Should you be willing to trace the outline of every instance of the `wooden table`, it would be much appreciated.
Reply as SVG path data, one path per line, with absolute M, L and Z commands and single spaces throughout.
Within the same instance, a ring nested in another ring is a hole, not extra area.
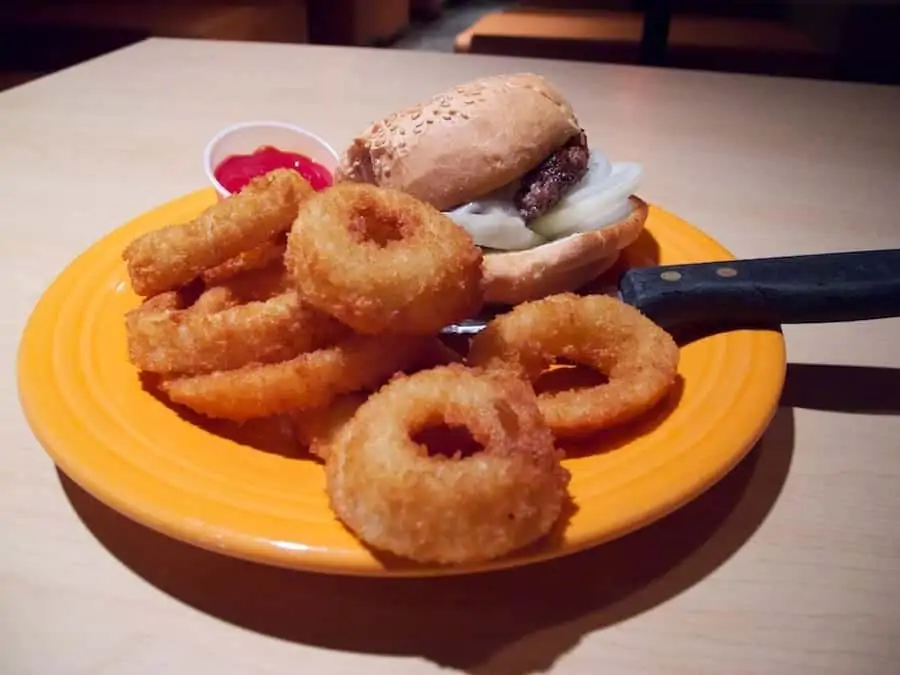
M 340 146 L 371 119 L 447 86 L 484 73 L 530 69 L 547 74 L 570 95 L 593 142 L 617 160 L 638 159 L 646 165 L 644 197 L 690 220 L 744 257 L 900 246 L 896 201 L 900 173 L 900 90 L 881 87 L 395 51 L 152 40 L 0 95 L 0 212 L 3 224 L 0 268 L 10 304 L 1 341 L 6 369 L 0 472 L 0 671 L 11 675 L 209 673 L 219 675 L 466 672 L 487 675 L 539 673 L 897 675 L 900 660 L 900 320 L 786 328 L 791 365 L 781 407 L 762 443 L 732 474 L 703 497 L 660 523 L 611 545 L 560 561 L 497 575 L 430 581 L 377 581 L 308 575 L 253 566 L 179 545 L 123 519 L 59 476 L 25 425 L 14 391 L 14 356 L 27 313 L 59 269 L 102 234 L 154 205 L 203 185 L 201 147 L 218 128 L 241 118 L 279 118 L 310 126 Z

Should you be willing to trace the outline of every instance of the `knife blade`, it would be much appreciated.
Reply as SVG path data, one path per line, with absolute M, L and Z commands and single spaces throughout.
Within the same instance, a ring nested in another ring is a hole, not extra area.
M 827 323 L 878 319 L 900 316 L 900 249 L 884 249 L 644 267 L 630 269 L 623 273 L 616 286 L 605 291 L 640 310 L 662 327 L 669 329 L 682 325 L 713 324 L 751 326 L 770 326 L 776 324 Z M 493 318 L 509 308 L 492 308 L 471 319 L 446 327 L 443 333 L 469 335 L 477 333 Z

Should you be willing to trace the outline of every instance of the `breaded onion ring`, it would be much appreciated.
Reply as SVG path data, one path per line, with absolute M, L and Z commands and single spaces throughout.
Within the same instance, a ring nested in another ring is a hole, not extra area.
M 291 413 L 296 438 L 303 445 L 315 456 L 326 461 L 330 453 L 330 447 L 343 426 L 351 419 L 357 410 L 368 399 L 368 394 L 364 392 L 353 392 L 336 398 L 323 408 L 296 410 Z
M 229 288 L 222 286 L 217 286 L 208 289 L 201 293 L 197 300 L 189 307 L 187 311 L 198 314 L 205 314 L 219 312 L 237 305 L 238 301 L 234 294 Z M 132 314 L 142 309 L 146 311 L 146 307 L 143 307 L 126 314 L 126 325 L 131 321 Z M 129 342 L 131 338 L 130 329 L 129 331 Z
M 331 317 L 301 303 L 295 291 L 288 291 L 265 301 L 256 301 L 210 311 L 198 311 L 197 305 L 185 310 L 173 309 L 149 310 L 142 306 L 126 315 L 129 356 L 132 363 L 144 371 L 162 374 L 184 373 L 193 374 L 235 369 L 250 363 L 270 363 L 291 358 L 300 353 L 319 348 L 348 330 Z M 197 303 L 225 303 L 233 298 L 227 287 L 217 287 L 202 294 Z
M 465 362 L 463 356 L 448 346 L 439 338 L 435 337 L 426 342 L 418 359 L 403 370 L 403 374 L 412 374 L 420 370 L 425 370 L 439 366 Z
M 265 268 L 243 272 L 220 282 L 216 285 L 208 287 L 207 292 L 217 288 L 225 288 L 239 302 L 263 301 L 294 289 L 292 284 L 288 279 L 282 263 L 280 261 Z
M 295 426 L 296 437 L 311 453 L 323 460 L 327 459 L 330 445 L 341 428 L 353 415 L 358 408 L 368 398 L 369 392 L 354 392 L 336 398 L 323 408 L 295 410 L 291 415 Z M 416 360 L 393 376 L 399 377 L 443 365 L 463 362 L 463 357 L 446 345 L 437 337 L 425 342 Z
M 142 310 L 151 311 L 162 311 L 178 309 L 184 309 L 187 305 L 185 294 L 177 291 L 169 291 L 146 299 L 137 309 L 132 311 Z
M 352 335 L 333 345 L 299 355 L 290 360 L 271 364 L 252 364 L 236 369 L 165 380 L 160 383 L 160 388 L 172 400 L 208 417 L 242 420 L 289 412 L 296 409 L 322 407 L 341 394 L 378 387 L 396 372 L 415 362 L 428 339 L 414 336 L 385 337 Z
M 254 179 L 238 193 L 207 208 L 199 217 L 185 224 L 172 225 L 142 235 L 129 244 L 123 252 L 133 290 L 144 297 L 175 289 L 191 281 L 206 269 L 218 265 L 255 247 L 263 245 L 291 227 L 302 200 L 315 192 L 297 172 L 287 169 L 278 169 Z
M 210 311 L 218 311 L 237 304 L 237 299 L 230 288 L 222 287 L 217 287 L 204 290 L 193 285 L 189 285 L 176 291 L 171 291 L 159 294 L 146 299 L 136 308 L 126 313 L 126 326 L 128 316 L 140 312 L 148 312 L 186 311 L 203 313 Z
M 534 393 L 526 382 L 508 371 L 481 371 L 451 364 L 393 380 L 363 403 L 330 444 L 326 466 L 327 488 L 334 512 L 360 539 L 376 548 L 420 562 L 447 564 L 475 562 L 496 558 L 533 542 L 547 534 L 562 512 L 570 476 L 537 407 Z M 462 459 L 429 455 L 428 448 L 412 439 L 416 434 L 442 424 L 465 427 L 483 449 Z
M 585 389 L 540 393 L 538 403 L 548 425 L 558 437 L 580 436 L 629 421 L 653 407 L 671 390 L 676 378 L 680 351 L 671 336 L 636 309 L 618 300 L 603 295 L 581 296 L 565 293 L 522 304 L 511 311 L 494 319 L 472 341 L 467 361 L 473 366 L 515 366 L 533 383 L 557 357 L 597 370 L 608 378 L 608 383 Z
M 205 270 L 201 273 L 200 277 L 204 283 L 211 286 L 227 281 L 240 274 L 265 268 L 275 263 L 279 263 L 283 260 L 286 244 L 286 238 L 283 233 L 274 239 L 243 252 L 214 267 Z
M 466 231 L 434 208 L 404 193 L 365 184 L 343 183 L 317 194 L 304 202 L 288 238 L 285 264 L 304 300 L 361 333 L 433 334 L 449 324 L 473 315 L 481 306 L 482 253 Z

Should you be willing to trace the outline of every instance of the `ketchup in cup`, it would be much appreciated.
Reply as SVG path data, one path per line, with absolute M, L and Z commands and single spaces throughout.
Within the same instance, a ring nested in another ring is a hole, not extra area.
M 332 185 L 334 179 L 328 169 L 303 154 L 281 150 L 271 146 L 262 146 L 250 154 L 238 154 L 229 156 L 218 165 L 214 171 L 215 177 L 224 188 L 233 194 L 239 191 L 254 178 L 279 168 L 288 168 L 296 171 L 309 182 L 313 190 L 320 191 Z

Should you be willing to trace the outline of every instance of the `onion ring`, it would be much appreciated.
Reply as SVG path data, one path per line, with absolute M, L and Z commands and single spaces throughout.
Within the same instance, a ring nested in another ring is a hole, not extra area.
M 512 372 L 478 370 L 451 364 L 393 380 L 368 399 L 340 429 L 330 448 L 326 465 L 327 488 L 332 508 L 348 528 L 370 546 L 420 562 L 445 564 L 478 562 L 498 557 L 531 543 L 546 535 L 561 515 L 570 478 L 538 409 L 532 389 Z M 429 455 L 426 447 L 411 438 L 417 433 L 441 424 L 466 427 L 482 450 L 462 459 Z
M 188 309 L 189 313 L 200 314 L 208 314 L 222 311 L 238 305 L 238 301 L 233 292 L 228 287 L 222 286 L 217 286 L 208 289 L 201 293 L 197 300 Z M 131 321 L 132 313 L 126 314 L 126 326 Z M 131 339 L 131 332 L 129 329 L 129 342 Z M 172 309 L 177 311 L 177 307 Z
M 227 281 L 240 274 L 265 268 L 275 263 L 279 263 L 283 260 L 286 244 L 283 234 L 273 239 L 239 254 L 214 267 L 204 270 L 200 275 L 201 280 L 206 284 L 211 286 Z
M 336 397 L 330 404 L 322 408 L 296 410 L 291 413 L 296 438 L 313 455 L 324 461 L 328 459 L 331 445 L 344 425 L 351 419 L 357 410 L 368 399 L 368 394 L 364 392 L 354 392 Z
M 455 363 L 464 363 L 464 357 L 456 351 L 447 345 L 439 337 L 435 337 L 425 342 L 419 357 L 400 373 L 408 375 L 421 370 L 425 370 L 439 366 Z
M 314 193 L 313 189 L 297 172 L 287 169 L 276 169 L 268 174 L 255 178 L 238 193 L 209 207 L 197 218 L 187 223 L 169 226 L 144 234 L 130 243 L 123 252 L 133 290 L 144 297 L 175 289 L 191 281 L 204 271 L 271 240 L 279 233 L 289 230 L 302 200 Z
M 417 360 L 428 338 L 413 336 L 397 336 L 389 337 L 352 335 L 332 345 L 299 355 L 287 361 L 269 364 L 251 364 L 232 370 L 222 370 L 204 374 L 163 380 L 159 387 L 173 401 L 208 417 L 242 420 L 290 412 L 296 409 L 323 407 L 342 394 L 378 387 L 395 373 Z
M 519 305 L 509 312 L 494 319 L 472 340 L 468 358 L 469 364 L 477 366 L 513 366 L 533 383 L 556 358 L 562 358 L 597 370 L 608 378 L 607 383 L 585 389 L 540 393 L 538 403 L 548 425 L 557 437 L 577 437 L 627 422 L 654 407 L 669 391 L 675 383 L 679 359 L 679 350 L 673 338 L 664 330 L 634 308 L 616 299 L 604 295 L 581 296 L 565 293 Z
M 126 315 L 129 355 L 131 362 L 144 371 L 162 374 L 186 373 L 193 374 L 235 369 L 250 363 L 270 363 L 291 358 L 299 353 L 317 349 L 347 330 L 331 317 L 302 304 L 295 291 L 288 291 L 265 301 L 255 301 L 228 307 L 220 306 L 233 301 L 233 294 L 225 287 L 216 287 L 203 294 L 194 306 L 186 310 L 168 309 L 149 311 L 143 306 Z M 196 305 L 205 301 L 207 308 L 218 311 L 199 311 Z M 220 307 L 210 306 L 215 301 Z
M 217 288 L 224 288 L 240 302 L 248 302 L 266 300 L 293 289 L 293 285 L 287 277 L 283 266 L 280 262 L 265 268 L 243 272 L 207 288 L 207 292 Z
M 328 449 L 341 427 L 352 417 L 356 410 L 367 398 L 370 392 L 355 392 L 335 398 L 326 408 L 297 410 L 292 413 L 297 439 L 314 455 L 325 461 L 329 453 Z M 406 367 L 397 372 L 393 377 L 399 377 L 450 363 L 462 363 L 463 357 L 445 344 L 437 337 L 424 342 L 418 357 Z
M 367 184 L 341 183 L 315 195 L 303 203 L 289 235 L 285 264 L 304 300 L 361 333 L 434 334 L 445 326 L 473 315 L 482 305 L 482 253 L 465 230 L 439 211 L 407 194 Z

